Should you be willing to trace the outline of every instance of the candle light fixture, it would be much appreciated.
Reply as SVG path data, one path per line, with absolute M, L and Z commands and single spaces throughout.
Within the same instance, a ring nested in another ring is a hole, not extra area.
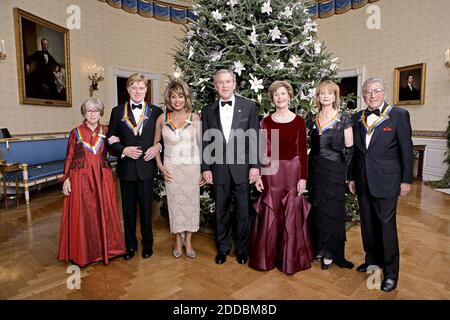
M 99 90 L 98 87 L 98 83 L 104 79 L 103 72 L 104 74 L 104 68 L 100 66 L 96 65 L 95 65 L 88 67 L 88 79 L 91 80 L 90 88 L 89 89 L 90 97 L 92 97 L 94 91 Z

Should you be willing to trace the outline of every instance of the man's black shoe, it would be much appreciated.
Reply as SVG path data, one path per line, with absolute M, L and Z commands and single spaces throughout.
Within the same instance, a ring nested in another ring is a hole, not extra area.
M 149 258 L 153 255 L 153 251 L 150 247 L 150 249 L 144 249 L 142 253 L 142 257 L 145 259 Z
M 357 272 L 366 273 L 369 266 L 368 264 L 364 263 L 360 265 L 356 268 L 356 270 Z
M 134 257 L 136 250 L 134 249 L 130 249 L 128 250 L 127 250 L 126 254 L 123 256 L 124 260 L 130 260 Z
M 246 264 L 248 261 L 248 254 L 246 253 L 239 253 L 241 254 L 236 254 L 236 259 L 239 264 Z
M 215 258 L 216 265 L 217 264 L 222 264 L 226 262 L 226 259 L 228 254 L 225 252 L 221 252 L 223 251 L 219 252 L 218 252 Z
M 392 279 L 384 279 L 381 286 L 381 290 L 385 292 L 389 292 L 395 290 L 397 286 L 397 281 Z

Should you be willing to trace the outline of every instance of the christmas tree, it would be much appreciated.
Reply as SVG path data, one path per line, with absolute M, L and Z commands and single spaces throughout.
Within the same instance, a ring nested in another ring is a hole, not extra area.
M 214 73 L 220 69 L 232 69 L 237 77 L 237 94 L 256 101 L 261 116 L 274 111 L 266 93 L 271 83 L 276 80 L 290 80 L 296 94 L 291 103 L 291 110 L 305 117 L 314 111 L 314 101 L 315 87 L 323 80 L 333 78 L 337 72 L 337 58 L 331 59 L 324 46 L 317 38 L 317 23 L 313 21 L 306 7 L 298 0 L 198 0 L 194 7 L 197 19 L 186 26 L 184 38 L 180 40 L 180 46 L 174 55 L 175 63 L 173 77 L 183 79 L 191 86 L 193 99 L 193 110 L 198 112 L 217 98 L 213 82 Z M 204 186 L 201 192 L 201 225 L 205 225 L 214 212 L 214 202 L 210 195 L 210 186 Z M 165 197 L 162 182 L 156 184 L 157 194 L 156 198 L 162 202 L 162 212 L 165 207 Z M 354 205 L 355 201 L 351 200 L 349 204 Z
M 266 94 L 269 85 L 276 80 L 289 80 L 295 89 L 295 96 L 291 104 L 292 110 L 304 116 L 311 111 L 313 104 L 314 87 L 322 80 L 331 78 L 336 74 L 337 68 L 336 59 L 331 60 L 329 55 L 324 51 L 324 47 L 317 39 L 317 23 L 312 20 L 307 8 L 297 0 L 200 0 L 193 6 L 198 19 L 185 27 L 185 38 L 180 40 L 181 46 L 175 54 L 175 77 L 182 77 L 192 88 L 194 100 L 194 110 L 198 111 L 216 98 L 213 82 L 214 72 L 220 69 L 232 69 L 237 77 L 237 93 L 258 103 L 260 115 L 274 110 Z

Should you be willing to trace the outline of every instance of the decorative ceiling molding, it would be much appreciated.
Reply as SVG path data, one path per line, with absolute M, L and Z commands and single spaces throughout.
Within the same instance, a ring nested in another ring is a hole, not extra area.
M 305 1 L 305 5 L 309 8 L 310 13 L 316 18 L 326 18 L 331 16 L 335 14 L 342 14 L 352 9 L 358 9 L 364 7 L 368 3 L 374 3 L 380 0 L 315 0 L 313 1 Z
M 138 14 L 143 17 L 150 18 L 154 18 L 163 21 L 168 21 L 180 24 L 185 24 L 192 20 L 197 19 L 191 6 L 196 0 L 186 0 L 182 1 L 170 0 L 166 2 L 162 1 L 140 0 L 97 0 L 106 3 L 115 8 L 124 10 L 129 13 Z M 326 18 L 336 14 L 342 14 L 352 9 L 356 9 L 364 7 L 368 3 L 373 3 L 380 0 L 307 0 L 303 1 L 314 18 Z
M 117 9 L 122 9 L 128 13 L 137 14 L 143 17 L 150 18 L 154 18 L 163 21 L 168 21 L 180 24 L 186 24 L 190 20 L 195 20 L 195 16 L 191 8 L 192 4 L 191 1 L 173 1 L 165 2 L 161 1 L 139 0 L 99 0 L 97 1 L 104 2 Z

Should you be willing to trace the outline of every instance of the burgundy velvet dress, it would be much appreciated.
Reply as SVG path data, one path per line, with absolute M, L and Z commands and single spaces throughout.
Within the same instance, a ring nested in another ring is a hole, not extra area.
M 276 123 L 270 115 L 261 121 L 261 128 L 267 130 L 267 139 L 266 154 L 270 161 L 271 167 L 276 166 L 277 157 L 279 166 L 277 173 L 262 176 L 264 190 L 255 205 L 256 214 L 252 226 L 250 244 L 250 254 L 249 263 L 250 267 L 261 270 L 269 270 L 277 267 L 280 271 L 290 274 L 309 268 L 313 259 L 313 249 L 310 239 L 307 221 L 310 205 L 302 196 L 297 196 L 297 184 L 300 179 L 307 179 L 307 161 L 306 128 L 304 119 L 298 115 L 289 123 Z M 279 130 L 279 141 L 272 141 L 271 135 L 272 130 Z M 279 147 L 279 156 L 275 155 L 276 143 Z
M 71 131 L 68 143 L 64 171 L 64 175 L 61 179 L 62 183 L 69 177 L 71 184 L 71 194 L 64 198 L 61 223 L 58 260 L 71 261 L 82 267 L 93 262 L 102 261 L 107 264 L 110 258 L 125 254 L 124 238 L 121 226 L 112 171 L 106 159 L 105 139 L 107 131 L 107 126 L 99 126 L 93 131 L 84 123 Z

